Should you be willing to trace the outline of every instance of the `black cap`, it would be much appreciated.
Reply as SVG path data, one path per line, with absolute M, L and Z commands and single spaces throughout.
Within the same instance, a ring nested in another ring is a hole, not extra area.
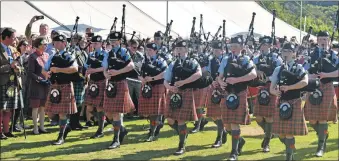
M 95 36 L 94 35 L 91 39 L 91 42 L 103 42 L 103 40 L 101 36 L 99 35 Z
M 60 35 L 56 36 L 51 40 L 55 41 L 59 41 L 66 42 L 67 40 L 65 35 L 60 34 Z
M 211 46 L 212 46 L 213 49 L 222 49 L 222 42 L 220 41 L 213 41 Z
M 235 36 L 237 37 L 232 37 L 230 43 L 233 44 L 243 44 L 243 40 L 241 36 Z
M 188 45 L 188 43 L 184 40 L 177 42 L 176 46 L 174 47 L 187 47 Z
M 290 42 L 286 43 L 285 43 L 282 49 L 285 49 L 295 51 L 296 47 L 296 45 L 294 43 Z
M 158 31 L 154 33 L 154 37 L 163 37 L 163 35 L 161 31 Z
M 111 34 L 110 32 L 109 39 L 110 40 L 120 40 L 122 38 L 122 34 L 119 32 L 112 32 Z
M 150 43 L 146 45 L 146 47 L 154 50 L 157 50 L 157 45 L 154 43 Z
M 273 40 L 272 37 L 268 36 L 263 36 L 265 37 L 260 37 L 259 39 L 259 43 L 264 44 L 272 44 Z
M 317 36 L 320 37 L 329 37 L 330 35 L 328 31 L 319 31 Z

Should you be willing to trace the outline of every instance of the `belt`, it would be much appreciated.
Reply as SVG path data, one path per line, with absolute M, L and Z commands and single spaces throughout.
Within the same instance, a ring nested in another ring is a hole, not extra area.
M 126 78 L 127 80 L 138 83 L 142 83 L 140 82 L 142 81 L 134 79 L 130 78 Z

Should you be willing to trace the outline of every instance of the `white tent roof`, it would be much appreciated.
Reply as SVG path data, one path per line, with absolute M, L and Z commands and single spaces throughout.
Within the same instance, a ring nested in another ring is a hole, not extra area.
M 107 35 L 115 17 L 118 17 L 117 29 L 119 32 L 121 27 L 122 5 L 126 3 L 126 33 L 137 32 L 136 36 L 145 37 L 152 37 L 155 31 L 161 30 L 163 32 L 165 31 L 166 21 L 166 1 L 69 1 L 60 1 L 56 2 L 50 1 L 31 1 L 31 3 L 50 16 L 65 25 L 73 25 L 75 22 L 75 17 L 79 15 L 79 24 L 86 24 L 93 27 L 106 29 L 96 33 L 103 36 Z M 185 37 L 189 36 L 192 24 L 192 18 L 196 16 L 196 21 L 195 28 L 198 33 L 199 29 L 200 14 L 203 14 L 203 24 L 205 33 L 210 32 L 213 37 L 224 18 L 226 21 L 226 37 L 241 32 L 247 32 L 250 21 L 252 16 L 252 12 L 256 12 L 256 16 L 254 24 L 254 32 L 264 35 L 270 35 L 271 27 L 272 15 L 254 2 L 248 1 L 179 1 L 168 1 L 168 21 L 173 20 L 172 35 L 174 38 L 178 35 Z M 13 27 L 21 34 L 23 34 L 26 26 L 34 15 L 42 15 L 29 5 L 22 1 L 1 1 L 1 27 Z M 292 36 L 296 36 L 299 41 L 299 30 L 276 18 L 276 36 L 282 36 L 286 35 L 289 39 Z M 37 22 L 33 25 L 33 32 L 38 32 L 38 26 L 42 23 L 47 23 L 52 28 L 60 26 L 45 16 L 45 19 Z

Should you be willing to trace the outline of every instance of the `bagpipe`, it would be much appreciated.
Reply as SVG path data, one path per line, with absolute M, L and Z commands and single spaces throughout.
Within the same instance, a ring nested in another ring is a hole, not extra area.
M 162 73 L 162 72 L 166 70 L 166 66 L 165 68 L 161 68 L 156 65 L 158 64 L 154 64 L 148 59 L 146 54 L 144 54 L 145 60 L 141 68 L 142 74 L 142 76 L 145 78 L 147 76 L 153 77 L 158 75 Z M 152 96 L 152 86 L 154 85 L 163 84 L 164 80 L 165 79 L 160 79 L 158 80 L 152 81 L 145 84 L 142 88 L 142 96 L 145 98 L 151 98 Z
M 101 68 L 102 66 L 102 62 L 104 58 L 104 55 L 103 54 L 99 54 L 99 55 L 97 58 L 95 54 L 93 57 L 89 57 L 88 61 L 87 59 L 87 63 L 89 66 L 89 68 Z M 90 74 L 90 80 L 97 81 L 104 80 L 105 78 L 104 73 L 102 72 L 98 72 Z
M 253 26 L 256 13 L 254 11 L 252 14 L 252 18 L 251 22 L 249 26 L 249 30 L 247 36 L 245 40 L 245 45 L 247 45 L 247 43 L 249 40 L 253 41 L 254 44 L 254 42 L 253 39 L 254 41 L 253 35 L 254 27 Z

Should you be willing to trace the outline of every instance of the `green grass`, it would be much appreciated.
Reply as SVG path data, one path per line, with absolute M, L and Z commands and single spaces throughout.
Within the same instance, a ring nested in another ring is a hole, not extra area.
M 195 134 L 189 135 L 186 146 L 187 152 L 181 156 L 173 156 L 172 153 L 176 150 L 178 143 L 178 138 L 168 126 L 165 126 L 160 133 L 161 137 L 158 141 L 150 143 L 143 142 L 148 131 L 143 130 L 143 125 L 148 123 L 146 120 L 126 120 L 124 123 L 130 132 L 126 137 L 123 145 L 119 149 L 111 150 L 106 149 L 111 142 L 113 133 L 105 132 L 105 137 L 97 139 L 88 139 L 96 131 L 96 127 L 81 131 L 72 131 L 64 144 L 60 146 L 52 146 L 51 142 L 56 139 L 58 131 L 57 127 L 47 128 L 54 133 L 36 136 L 30 135 L 31 131 L 28 131 L 28 137 L 25 141 L 22 133 L 16 133 L 21 137 L 1 141 L 1 160 L 17 160 L 28 159 L 41 160 L 73 160 L 114 159 L 121 160 L 125 159 L 130 160 L 177 160 L 181 159 L 190 160 L 223 160 L 227 158 L 231 150 L 231 139 L 229 135 L 227 143 L 218 149 L 213 149 L 209 147 L 214 143 L 216 135 L 216 126 L 210 121 L 203 132 Z M 243 149 L 243 154 L 238 158 L 241 160 L 284 160 L 285 146 L 276 138 L 272 139 L 270 146 L 272 151 L 268 153 L 262 153 L 260 146 L 264 134 L 254 120 L 251 125 L 242 128 L 242 135 L 246 139 L 246 143 Z M 315 132 L 309 126 L 309 134 L 306 136 L 296 136 L 296 160 L 338 160 L 338 124 L 331 124 L 329 126 L 330 137 L 328 138 L 327 151 L 322 159 L 314 156 L 315 151 L 317 147 L 317 140 Z M 190 129 L 194 126 L 190 123 L 187 123 Z M 112 126 L 106 126 L 106 130 Z

